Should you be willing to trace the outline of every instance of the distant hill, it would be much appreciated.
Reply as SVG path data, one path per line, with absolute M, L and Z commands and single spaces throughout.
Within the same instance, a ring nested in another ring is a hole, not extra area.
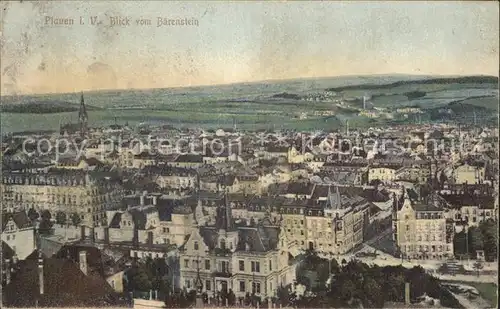
M 454 101 L 443 106 L 424 109 L 425 113 L 429 115 L 430 119 L 435 121 L 442 120 L 455 120 L 461 122 L 470 122 L 475 121 L 474 119 L 483 123 L 496 123 L 498 118 L 498 108 L 496 111 L 492 110 L 491 105 L 487 104 L 481 105 L 477 103 L 486 100 L 497 100 L 496 98 L 488 97 L 480 97 L 478 98 L 472 98 Z
M 271 97 L 275 98 L 292 99 L 296 100 L 300 100 L 302 98 L 299 95 L 285 92 L 277 94 L 276 94 Z
M 9 103 L 11 104 L 4 103 L 0 108 L 0 112 L 11 113 L 20 113 L 47 114 L 67 112 L 77 112 L 79 109 L 79 104 L 73 103 L 73 102 L 54 100 L 37 100 L 37 101 L 17 103 Z M 86 105 L 87 111 L 96 110 L 100 110 L 100 108 L 95 107 Z
M 464 76 L 466 77 L 443 78 L 435 78 L 419 80 L 402 81 L 398 81 L 393 83 L 385 84 L 365 84 L 351 85 L 339 87 L 330 88 L 326 89 L 327 91 L 340 92 L 348 90 L 367 90 L 384 89 L 388 89 L 401 86 L 410 85 L 417 85 L 440 84 L 495 84 L 495 88 L 499 81 L 498 77 L 492 76 Z

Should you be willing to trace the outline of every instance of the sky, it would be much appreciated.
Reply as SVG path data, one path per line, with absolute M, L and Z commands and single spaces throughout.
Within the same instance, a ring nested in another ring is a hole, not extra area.
M 22 2 L 1 2 L 1 94 L 54 93 L 106 89 L 155 88 L 221 84 L 279 79 L 308 78 L 332 76 L 386 74 L 447 75 L 499 75 L 499 2 L 297 2 L 162 2 L 158 1 Z M 165 19 L 185 19 L 198 22 L 193 26 L 171 25 L 158 26 L 158 17 Z M 112 26 L 110 19 L 117 16 L 129 17 L 130 26 Z M 73 19 L 74 25 L 53 25 L 46 22 L 50 19 Z M 136 25 L 136 19 L 151 19 L 151 25 Z M 98 25 L 91 25 L 90 16 L 97 16 Z

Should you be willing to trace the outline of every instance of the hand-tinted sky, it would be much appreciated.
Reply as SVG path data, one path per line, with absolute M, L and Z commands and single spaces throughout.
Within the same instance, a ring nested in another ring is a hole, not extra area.
M 126 1 L 59 2 L 35 3 L 25 2 L 2 3 L 2 94 L 21 93 L 70 92 L 82 90 L 114 88 L 149 88 L 215 84 L 288 78 L 394 73 L 455 75 L 478 74 L 498 75 L 499 57 L 499 11 L 497 2 L 410 2 L 406 3 L 388 2 L 288 2 L 256 3 L 196 2 L 178 3 Z M 199 26 L 157 26 L 157 17 L 198 19 Z M 75 22 L 74 26 L 55 26 L 43 25 L 47 16 L 73 18 Z M 133 22 L 127 27 L 110 27 L 109 16 L 129 16 Z M 151 18 L 152 26 L 138 26 L 134 25 L 136 18 Z M 97 16 L 103 23 L 98 26 L 90 26 L 90 16 Z M 80 16 L 84 17 L 85 25 L 79 25 Z

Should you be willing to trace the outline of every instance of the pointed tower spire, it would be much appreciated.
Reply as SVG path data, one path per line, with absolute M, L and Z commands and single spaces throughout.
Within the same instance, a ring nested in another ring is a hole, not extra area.
M 86 109 L 84 100 L 83 91 L 81 93 L 80 103 L 79 114 L 78 118 L 79 118 L 80 129 L 80 133 L 82 136 L 85 135 L 87 129 L 88 115 Z

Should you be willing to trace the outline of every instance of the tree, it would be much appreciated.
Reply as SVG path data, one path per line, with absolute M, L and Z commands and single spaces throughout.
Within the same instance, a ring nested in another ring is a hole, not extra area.
M 67 215 L 63 212 L 60 211 L 56 213 L 56 223 L 62 226 L 65 225 L 67 220 L 66 216 Z
M 43 210 L 41 214 L 41 219 L 46 221 L 50 221 L 52 218 L 51 213 L 47 210 Z
M 290 285 L 286 285 L 288 286 L 280 286 L 277 290 L 277 295 L 276 293 L 279 303 L 284 307 L 289 306 L 292 301 L 292 297 L 290 291 Z
M 386 290 L 387 300 L 395 302 L 400 302 L 404 301 L 404 295 L 405 279 L 403 274 L 391 273 L 391 274 L 387 276 L 385 292 Z
M 384 298 L 381 285 L 374 279 L 369 277 L 364 280 L 363 287 L 362 302 L 363 300 L 364 307 L 371 308 L 382 308 L 384 304 Z
M 46 234 L 49 233 L 52 227 L 51 216 L 50 212 L 47 210 L 43 210 L 41 214 L 41 220 L 38 228 L 40 233 L 42 234 Z
M 476 227 L 470 227 L 468 231 L 468 242 L 469 252 L 471 256 L 476 256 L 476 251 L 479 250 L 483 250 L 484 246 L 483 238 L 480 229 Z
M 463 231 L 460 232 L 455 234 L 454 239 L 453 237 L 454 254 L 457 258 L 461 258 L 460 257 L 468 254 L 467 250 L 467 246 L 466 241 L 467 243 L 466 233 Z
M 31 208 L 28 211 L 28 216 L 31 221 L 34 221 L 38 219 L 40 215 L 39 214 L 35 209 Z
M 49 234 L 51 230 L 52 226 L 52 221 L 42 220 L 39 225 L 38 228 L 39 233 L 42 234 Z
M 357 296 L 357 289 L 356 285 L 352 279 L 345 279 L 343 283 L 339 285 L 339 293 L 340 298 L 343 302 L 347 302 L 349 301 L 356 296 Z
M 78 213 L 73 213 L 71 216 L 71 220 L 74 226 L 78 226 L 82 221 L 80 215 L 79 217 Z
M 150 291 L 152 288 L 152 284 L 151 275 L 148 271 L 147 267 L 143 263 L 138 265 L 134 265 L 128 272 L 129 284 L 129 288 L 133 291 Z
M 491 219 L 487 219 L 489 220 L 484 221 L 479 224 L 479 228 L 481 232 L 484 244 L 485 257 L 487 261 L 493 261 L 497 258 L 498 246 L 498 236 L 497 221 Z

